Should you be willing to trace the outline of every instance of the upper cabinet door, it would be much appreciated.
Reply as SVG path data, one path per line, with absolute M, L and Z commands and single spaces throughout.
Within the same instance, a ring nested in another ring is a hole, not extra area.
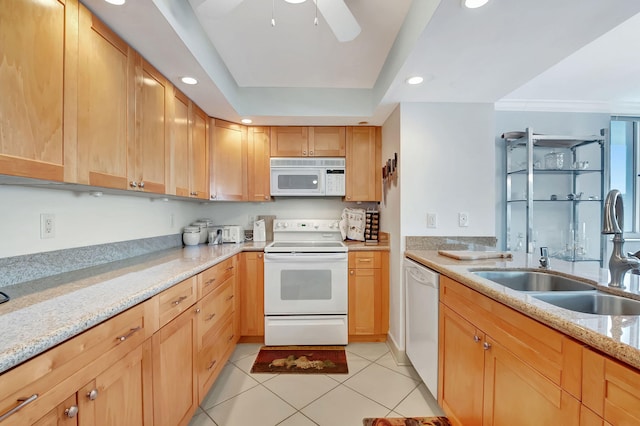
M 190 100 L 183 94 L 175 89 L 172 106 L 173 127 L 171 131 L 172 137 L 172 164 L 171 173 L 172 179 L 171 192 L 178 196 L 188 197 L 190 192 L 190 141 L 191 137 L 190 132 L 191 127 L 189 113 L 189 108 Z
M 78 87 L 78 183 L 121 189 L 128 189 L 128 147 L 134 142 L 135 95 L 134 91 L 135 55 L 131 48 L 85 8 L 81 5 L 79 24 L 79 64 Z
M 271 157 L 304 157 L 308 156 L 309 142 L 308 127 L 293 127 L 284 126 L 280 127 L 271 127 Z
M 248 134 L 248 201 L 267 201 L 271 199 L 270 192 L 270 131 L 269 127 L 249 127 Z
M 137 184 L 137 190 L 162 194 L 166 193 L 166 186 L 165 177 L 169 173 L 168 160 L 169 155 L 167 151 L 170 147 L 168 140 L 170 122 L 166 119 L 168 101 L 170 90 L 168 82 L 159 72 L 140 56 L 136 55 L 136 75 L 135 144 L 128 147 L 128 169 L 129 181 Z
M 381 129 L 378 127 L 347 127 L 346 148 L 347 148 L 346 159 L 346 190 L 345 201 L 381 201 L 382 196 L 381 155 Z
M 247 128 L 241 125 L 215 119 L 211 127 L 211 183 L 210 188 L 212 200 L 220 200 L 242 201 L 246 200 L 247 186 L 246 178 L 247 162 Z
M 75 108 L 77 60 L 77 32 L 78 4 L 76 0 L 44 0 L 36 1 L 14 0 L 3 0 L 0 9 L 0 101 L 0 174 L 29 177 L 59 181 L 75 181 Z
M 209 119 L 205 112 L 192 103 L 192 117 L 191 121 L 192 125 L 190 151 L 190 160 L 189 164 L 190 176 L 190 192 L 189 196 L 196 198 L 205 199 L 209 199 L 209 177 L 208 173 L 209 169 Z
M 344 157 L 346 150 L 345 146 L 346 134 L 346 127 L 309 127 L 309 146 L 308 155 L 316 157 Z

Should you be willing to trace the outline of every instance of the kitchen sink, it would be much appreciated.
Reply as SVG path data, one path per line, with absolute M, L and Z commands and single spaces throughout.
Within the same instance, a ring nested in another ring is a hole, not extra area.
M 566 309 L 579 312 L 602 315 L 640 315 L 640 301 L 603 293 L 599 292 L 593 292 L 589 293 L 555 293 L 537 294 L 532 296 L 547 303 Z
M 544 272 L 530 271 L 488 270 L 472 271 L 476 275 L 517 291 L 528 292 L 544 292 L 567 291 L 595 291 L 595 286 L 569 278 Z

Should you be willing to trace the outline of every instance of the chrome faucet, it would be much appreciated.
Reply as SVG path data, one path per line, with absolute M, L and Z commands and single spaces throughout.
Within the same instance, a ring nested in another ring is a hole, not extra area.
M 619 190 L 613 189 L 607 194 L 604 205 L 602 234 L 613 234 L 613 248 L 609 263 L 610 281 L 608 286 L 618 288 L 624 288 L 623 281 L 625 273 L 629 270 L 640 271 L 640 259 L 637 257 L 638 253 L 634 255 L 628 254 L 623 256 L 623 246 L 624 242 L 623 233 L 623 203 L 621 194 Z
M 548 253 L 548 248 L 546 247 L 541 247 L 540 250 L 541 256 L 539 260 L 540 266 L 540 268 L 547 269 L 550 267 L 550 263 Z

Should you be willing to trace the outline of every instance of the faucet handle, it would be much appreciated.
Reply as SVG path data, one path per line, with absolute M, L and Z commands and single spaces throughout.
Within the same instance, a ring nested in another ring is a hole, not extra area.
M 640 251 L 638 251 L 634 253 L 630 252 L 627 252 L 627 256 L 629 257 L 633 257 L 638 258 L 640 259 Z
M 548 248 L 546 247 L 540 247 L 540 251 L 541 255 L 540 260 L 539 258 L 540 268 L 548 269 L 550 265 L 548 253 Z

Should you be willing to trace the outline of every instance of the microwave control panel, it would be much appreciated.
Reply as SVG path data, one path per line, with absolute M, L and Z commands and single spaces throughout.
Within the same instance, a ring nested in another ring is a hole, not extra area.
M 327 169 L 326 174 L 325 184 L 326 188 L 325 192 L 327 196 L 345 196 L 345 169 Z

